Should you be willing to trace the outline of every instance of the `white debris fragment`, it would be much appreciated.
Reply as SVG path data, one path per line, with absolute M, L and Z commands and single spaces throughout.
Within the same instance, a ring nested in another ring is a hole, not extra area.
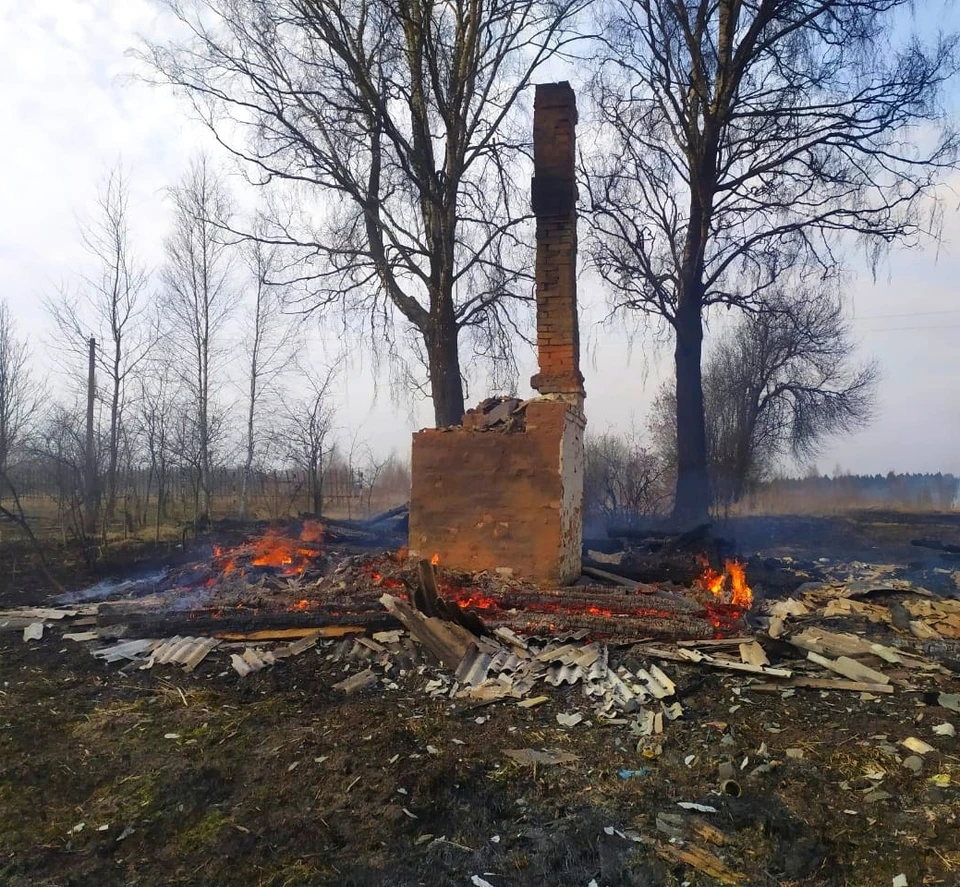
M 44 626 L 43 622 L 34 622 L 24 627 L 23 632 L 23 641 L 37 640 L 41 640 L 44 630 Z
M 935 750 L 933 746 L 915 737 L 909 737 L 899 743 L 910 751 L 920 755 L 926 754 Z
M 492 883 L 477 875 L 473 875 L 471 878 L 471 884 L 475 887 L 495 887 Z
M 902 873 L 900 873 L 893 878 L 892 883 L 892 887 L 908 887 L 908 881 L 906 875 Z
M 682 809 L 705 813 L 717 813 L 718 809 L 712 806 L 691 802 L 678 802 L 678 806 Z
M 570 714 L 562 713 L 557 713 L 556 718 L 557 722 L 562 726 L 571 727 L 575 726 L 583 721 L 583 715 L 578 712 Z
M 935 735 L 942 736 L 954 737 L 956 733 L 954 726 L 950 723 L 946 722 L 933 727 L 933 732 Z
M 164 739 L 171 740 L 176 740 L 180 738 L 180 733 L 164 733 Z

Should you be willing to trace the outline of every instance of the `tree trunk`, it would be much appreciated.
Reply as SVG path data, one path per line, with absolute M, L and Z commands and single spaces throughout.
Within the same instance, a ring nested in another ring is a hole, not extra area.
M 247 520 L 247 509 L 249 480 L 253 466 L 255 445 L 254 436 L 254 429 L 256 398 L 256 369 L 255 365 L 251 377 L 247 421 L 247 448 L 241 486 L 241 497 L 239 515 L 241 520 Z
M 312 485 L 313 513 L 318 517 L 322 516 L 323 496 L 323 460 L 322 453 L 320 453 L 312 469 Z
M 676 382 L 677 480 L 673 515 L 675 523 L 681 528 L 693 526 L 709 518 L 709 485 L 707 467 L 707 449 L 701 367 L 701 356 L 703 335 L 700 302 L 693 293 L 688 292 L 681 298 L 676 315 L 676 345 L 675 352 Z
M 458 348 L 458 328 L 452 313 L 452 299 L 450 305 L 449 316 L 439 321 L 433 321 L 434 325 L 432 329 L 425 337 L 427 349 L 432 398 L 434 406 L 436 428 L 462 424 L 464 410 L 464 399 Z
M 96 340 L 92 337 L 89 341 L 89 351 L 85 450 L 84 495 L 84 533 L 88 539 L 95 535 L 98 522 L 99 502 L 100 494 L 97 473 L 96 457 L 94 445 L 94 417 L 96 386 Z
M 115 514 L 117 495 L 117 474 L 119 458 L 119 435 L 120 413 L 121 383 L 121 349 L 120 342 L 115 339 L 115 347 L 111 375 L 112 388 L 110 410 L 110 435 L 109 456 L 107 476 L 107 498 L 105 518 L 105 524 L 112 523 Z

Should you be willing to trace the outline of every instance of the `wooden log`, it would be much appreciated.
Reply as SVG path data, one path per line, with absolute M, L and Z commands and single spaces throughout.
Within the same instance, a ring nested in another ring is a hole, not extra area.
M 476 637 L 462 626 L 432 617 L 424 616 L 404 602 L 385 593 L 381 598 L 381 602 L 388 612 L 403 624 L 414 638 L 430 651 L 446 666 L 453 669 L 457 668 L 470 645 L 476 643 Z
M 642 593 L 647 593 L 657 590 L 651 586 L 642 586 L 636 581 L 606 570 L 588 566 L 582 566 L 582 574 L 589 577 L 608 581 L 616 585 L 623 586 Z
M 661 858 L 670 863 L 687 865 L 725 885 L 738 885 L 746 882 L 746 876 L 729 868 L 722 860 L 710 851 L 689 843 L 684 849 L 671 844 L 656 843 L 655 851 Z
M 234 641 L 257 641 L 288 640 L 293 641 L 310 637 L 329 638 L 342 637 L 349 634 L 362 634 L 367 630 L 363 626 L 347 625 L 337 625 L 335 626 L 288 628 L 267 629 L 248 632 L 217 632 L 214 636 L 221 640 Z
M 785 689 L 799 688 L 878 693 L 893 693 L 895 689 L 892 685 L 834 679 L 823 679 L 800 677 L 796 677 L 791 680 L 774 683 L 764 683 L 751 685 L 748 689 L 764 692 L 779 692 Z
M 235 608 L 227 610 L 169 611 L 131 612 L 125 615 L 109 612 L 102 623 L 98 621 L 99 628 L 125 628 L 127 636 L 154 637 L 169 637 L 175 635 L 222 635 L 228 633 L 246 634 L 275 629 L 312 629 L 334 627 L 346 627 L 356 630 L 374 631 L 400 627 L 398 621 L 383 610 L 368 612 L 332 612 L 328 610 L 305 611 L 265 611 L 248 608 Z
M 704 618 L 687 616 L 682 614 L 652 614 L 644 616 L 615 615 L 598 615 L 558 612 L 544 613 L 525 611 L 509 615 L 484 614 L 487 625 L 498 626 L 504 625 L 518 632 L 533 634 L 559 634 L 570 631 L 584 630 L 591 635 L 615 643 L 635 643 L 643 639 L 712 638 L 717 629 Z
M 876 684 L 887 684 L 891 681 L 887 675 L 870 668 L 846 656 L 840 656 L 835 661 L 809 650 L 807 658 L 811 661 L 823 667 L 840 674 L 844 677 L 854 681 L 868 682 Z

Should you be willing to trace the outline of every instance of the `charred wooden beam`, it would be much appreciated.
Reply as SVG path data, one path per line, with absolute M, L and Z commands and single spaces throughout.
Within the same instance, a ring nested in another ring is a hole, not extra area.
M 321 628 L 331 626 L 356 626 L 369 631 L 386 630 L 399 627 L 398 621 L 381 608 L 374 611 L 355 612 L 307 611 L 261 611 L 249 608 L 235 608 L 230 610 L 132 611 L 121 617 L 116 613 L 110 614 L 104 619 L 98 618 L 98 628 L 126 626 L 126 636 L 153 637 L 165 637 L 175 635 L 193 636 L 231 632 L 250 632 L 276 628 Z

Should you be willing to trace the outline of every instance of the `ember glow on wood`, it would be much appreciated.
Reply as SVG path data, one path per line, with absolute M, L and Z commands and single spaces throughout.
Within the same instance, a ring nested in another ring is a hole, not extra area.
M 534 129 L 535 175 L 532 182 L 532 202 L 537 221 L 536 289 L 539 371 L 530 382 L 542 396 L 523 404 L 511 399 L 487 401 L 465 415 L 462 427 L 424 430 L 413 436 L 409 550 L 412 558 L 438 557 L 441 565 L 473 571 L 488 570 L 552 585 L 569 585 L 581 575 L 583 472 L 584 389 L 579 364 L 579 340 L 576 289 L 576 237 L 575 128 L 577 113 L 574 91 L 565 83 L 538 85 L 535 100 Z

